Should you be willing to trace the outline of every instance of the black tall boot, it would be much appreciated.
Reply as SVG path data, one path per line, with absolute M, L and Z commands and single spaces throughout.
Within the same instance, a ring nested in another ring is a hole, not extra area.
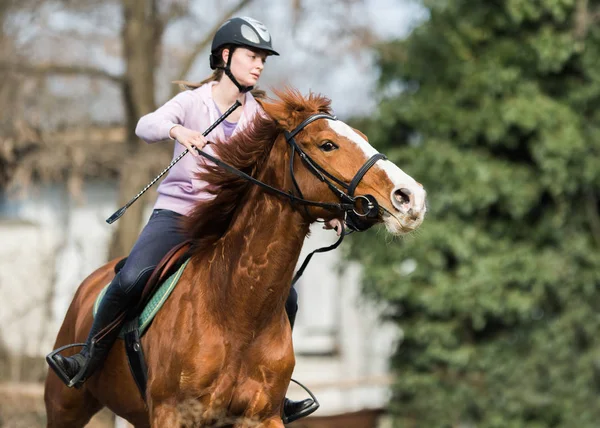
M 69 387 L 80 387 L 103 363 L 118 335 L 124 322 L 130 297 L 122 291 L 119 282 L 119 274 L 117 274 L 109 286 L 100 304 L 88 337 L 80 352 L 70 357 L 64 357 L 58 352 L 71 347 L 78 346 L 77 344 L 64 346 L 52 352 L 46 356 L 46 361 L 62 381 Z
M 316 400 L 310 398 L 299 401 L 294 401 L 287 398 L 284 399 L 283 410 L 283 415 L 282 419 L 285 424 L 290 423 L 296 420 L 307 416 L 315 412 L 320 406 Z M 296 289 L 292 288 L 290 296 L 286 305 L 286 311 L 292 330 L 293 330 L 294 325 L 298 308 L 296 303 L 297 299 Z

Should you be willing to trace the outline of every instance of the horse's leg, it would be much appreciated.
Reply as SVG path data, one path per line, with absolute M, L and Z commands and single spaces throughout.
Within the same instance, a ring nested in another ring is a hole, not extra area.
M 47 416 L 47 428 L 77 428 L 84 427 L 89 421 L 103 406 L 85 389 L 80 390 L 67 388 L 54 373 L 50 373 L 46 380 L 45 392 L 44 397 Z
M 181 426 L 180 418 L 176 406 L 169 404 L 161 404 L 153 407 L 151 411 L 151 428 L 173 427 L 177 427 Z

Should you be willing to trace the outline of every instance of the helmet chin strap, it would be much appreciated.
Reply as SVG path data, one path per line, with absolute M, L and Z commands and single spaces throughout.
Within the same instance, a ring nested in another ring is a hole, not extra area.
M 239 89 L 240 93 L 245 93 L 251 91 L 253 88 L 253 86 L 244 86 L 240 84 L 234 76 L 232 72 L 230 67 L 233 54 L 235 48 L 231 48 L 229 52 L 228 60 L 226 66 L 224 67 L 217 67 L 224 70 L 224 72 L 236 86 Z

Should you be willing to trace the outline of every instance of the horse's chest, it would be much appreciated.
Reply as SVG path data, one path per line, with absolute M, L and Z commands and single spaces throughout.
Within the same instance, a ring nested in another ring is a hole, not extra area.
M 227 343 L 200 344 L 197 348 L 197 352 L 181 364 L 179 383 L 182 387 L 188 386 L 194 389 L 205 389 L 217 390 L 222 389 L 224 385 L 229 385 L 232 393 L 239 386 L 251 381 L 266 387 L 277 384 L 277 380 L 291 376 L 295 362 L 291 343 L 284 344 L 280 341 L 266 345 L 258 338 L 256 342 L 244 347 L 237 347 Z
M 233 340 L 223 332 L 217 335 L 214 330 L 210 333 L 200 330 L 192 345 L 164 355 L 160 365 L 161 369 L 153 372 L 164 374 L 165 369 L 173 374 L 169 378 L 168 385 L 164 383 L 164 376 L 151 383 L 151 394 L 157 398 L 175 395 L 193 400 L 211 412 L 224 412 L 231 415 L 240 415 L 260 417 L 276 414 L 285 395 L 295 363 L 291 341 L 291 335 L 285 331 L 259 335 L 241 346 L 239 340 Z M 159 361 L 155 360 L 153 366 Z

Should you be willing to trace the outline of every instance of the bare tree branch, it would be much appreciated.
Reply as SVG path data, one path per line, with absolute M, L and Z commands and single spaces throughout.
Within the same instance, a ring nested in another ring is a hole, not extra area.
M 0 60 L 0 71 L 13 71 L 25 74 L 34 75 L 54 75 L 77 76 L 84 76 L 108 80 L 119 84 L 123 82 L 123 77 L 119 75 L 114 75 L 104 70 L 88 66 L 52 64 L 39 64 L 13 63 Z
M 192 67 L 197 57 L 206 47 L 212 40 L 214 34 L 225 20 L 229 18 L 246 6 L 252 2 L 252 0 L 241 0 L 231 8 L 224 13 L 213 27 L 206 34 L 206 36 L 197 43 L 192 51 L 182 62 L 183 64 L 178 75 L 177 80 L 184 80 Z M 177 87 L 173 91 L 173 96 L 178 92 Z
M 577 0 L 576 7 L 574 15 L 574 34 L 577 39 L 581 39 L 585 37 L 587 31 L 589 19 L 588 0 Z
M 189 4 L 182 2 L 173 2 L 168 8 L 166 12 L 158 14 L 158 24 L 157 35 L 162 38 L 162 35 L 166 26 L 181 18 L 188 16 L 190 11 L 189 8 Z
M 591 26 L 600 22 L 600 7 L 590 10 L 589 7 L 589 0 L 577 0 L 574 16 L 574 32 L 575 38 L 580 40 L 586 38 L 590 26 Z
M 293 34 L 294 34 L 297 28 L 301 15 L 303 8 L 302 0 L 292 0 L 292 21 L 291 25 L 292 25 Z

